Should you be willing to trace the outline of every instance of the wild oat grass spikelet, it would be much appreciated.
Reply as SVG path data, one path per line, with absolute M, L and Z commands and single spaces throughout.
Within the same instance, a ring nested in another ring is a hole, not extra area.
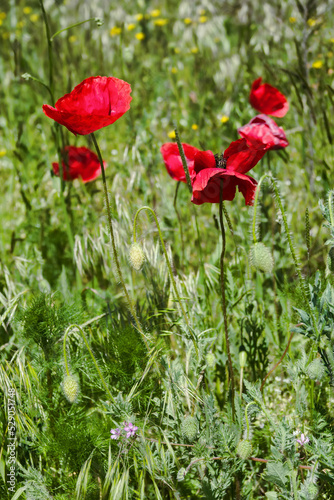
M 183 421 L 181 425 L 181 431 L 184 437 L 191 442 L 196 438 L 198 431 L 198 425 L 197 420 L 196 418 L 191 416 L 187 416 Z
M 80 389 L 79 383 L 75 377 L 71 375 L 67 375 L 64 379 L 62 385 L 63 391 L 66 398 L 70 403 L 74 403 L 76 400 L 78 396 Z
M 145 260 L 145 255 L 141 246 L 137 243 L 133 243 L 130 248 L 129 254 L 129 258 L 131 266 L 137 271 L 141 271 L 140 270 Z
M 252 445 L 250 441 L 246 439 L 241 441 L 240 441 L 237 447 L 237 454 L 244 460 L 248 459 L 251 455 L 252 451 Z
M 251 265 L 258 270 L 271 273 L 273 269 L 274 265 L 274 261 L 269 249 L 262 242 L 258 242 L 253 244 L 250 250 L 250 257 Z
M 328 270 L 332 273 L 334 273 L 334 247 L 331 247 L 329 250 L 327 257 L 327 266 Z

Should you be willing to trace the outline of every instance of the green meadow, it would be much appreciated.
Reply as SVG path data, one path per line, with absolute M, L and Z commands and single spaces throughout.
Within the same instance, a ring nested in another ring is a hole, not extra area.
M 0 15 L 0 500 L 221 500 L 332 500 L 334 496 L 334 22 L 333 3 L 328 0 L 182 0 L 132 0 L 127 2 L 70 0 L 1 0 Z M 240 129 L 261 113 L 277 123 L 280 142 L 270 147 L 261 131 L 261 141 L 241 139 Z M 271 110 L 275 99 L 258 93 L 258 104 L 253 100 L 254 82 L 260 77 L 285 104 L 285 114 Z M 254 162 L 239 151 L 230 157 L 226 151 L 237 140 Z M 168 142 L 174 158 L 163 157 L 161 147 Z M 176 164 L 184 179 L 170 175 Z

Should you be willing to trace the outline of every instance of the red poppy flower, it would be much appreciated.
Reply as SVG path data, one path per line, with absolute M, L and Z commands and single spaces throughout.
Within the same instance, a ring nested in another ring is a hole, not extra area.
M 56 102 L 55 107 L 48 105 L 43 105 L 43 110 L 46 115 L 67 128 L 76 135 L 86 135 L 100 129 L 113 123 L 123 115 L 130 107 L 130 102 L 132 98 L 130 97 L 131 87 L 127 82 L 113 77 L 102 77 L 98 76 L 88 78 L 75 87 L 69 94 L 66 94 Z
M 249 99 L 252 106 L 258 111 L 265 114 L 280 117 L 284 117 L 290 107 L 285 96 L 281 93 L 274 87 L 266 83 L 261 85 L 262 78 L 261 77 L 254 81 L 252 85 Z
M 231 143 L 222 156 L 215 155 L 210 151 L 200 151 L 195 155 L 194 164 L 194 168 L 196 175 L 192 185 L 193 189 L 192 203 L 199 205 L 206 203 L 219 203 L 220 198 L 221 184 L 222 186 L 222 199 L 232 201 L 236 195 L 236 186 L 244 196 L 246 205 L 251 205 L 254 198 L 257 182 L 251 177 L 245 174 L 258 163 L 265 153 L 265 150 L 260 150 L 248 145 L 245 139 L 240 139 Z
M 62 163 L 63 167 L 63 179 L 67 181 L 71 181 L 80 177 L 84 183 L 91 181 L 98 177 L 101 173 L 101 168 L 99 160 L 96 154 L 87 148 L 85 147 L 66 146 L 62 152 L 64 159 Z M 59 163 L 52 163 L 53 169 L 56 176 L 59 176 Z M 104 165 L 106 167 L 105 162 Z
M 247 124 L 239 128 L 238 131 L 241 136 L 246 139 L 247 143 L 251 146 L 267 151 L 269 150 L 285 148 L 289 144 L 284 131 L 283 128 L 278 126 L 273 119 L 263 114 L 262 114 L 255 117 Z
M 176 143 L 164 143 L 160 150 L 164 160 L 166 168 L 169 174 L 174 180 L 179 181 L 186 183 L 186 177 L 179 152 L 178 147 Z M 182 144 L 184 151 L 189 171 L 190 177 L 193 178 L 195 174 L 194 171 L 194 160 L 195 156 L 199 151 L 198 149 L 188 144 Z

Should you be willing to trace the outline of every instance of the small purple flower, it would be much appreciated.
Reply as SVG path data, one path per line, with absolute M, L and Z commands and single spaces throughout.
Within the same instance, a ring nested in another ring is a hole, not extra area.
M 138 427 L 133 425 L 131 422 L 127 423 L 128 422 L 124 422 L 125 425 L 124 430 L 126 432 L 126 436 L 127 438 L 134 437 L 136 434 L 137 429 L 138 431 Z
M 121 433 L 121 429 L 119 428 L 115 428 L 117 429 L 111 429 L 111 439 L 117 440 L 120 437 Z
M 300 439 L 295 440 L 301 445 L 299 446 L 303 446 L 309 442 L 309 438 L 305 435 L 302 433 L 300 437 Z

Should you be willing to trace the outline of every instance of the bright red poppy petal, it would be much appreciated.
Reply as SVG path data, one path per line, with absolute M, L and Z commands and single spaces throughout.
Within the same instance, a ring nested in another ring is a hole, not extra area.
M 63 152 L 63 177 L 65 181 L 71 181 L 80 177 L 84 183 L 89 182 L 97 178 L 101 173 L 101 167 L 97 155 L 86 147 L 66 146 Z M 55 175 L 59 177 L 59 163 L 53 163 L 52 165 Z M 104 166 L 106 169 L 106 164 L 104 161 Z
M 173 179 L 177 181 L 186 182 L 186 174 L 185 174 L 181 158 L 179 152 L 178 147 L 176 143 L 165 143 L 160 149 L 161 153 L 163 157 L 166 168 L 169 174 Z M 192 179 L 194 175 L 194 159 L 195 155 L 198 151 L 198 149 L 188 144 L 182 144 L 186 158 L 190 176 Z
M 216 161 L 213 153 L 209 150 L 205 151 L 198 151 L 195 156 L 194 161 L 194 169 L 196 173 L 198 173 L 203 169 L 211 168 L 215 168 L 216 166 Z
M 284 130 L 276 124 L 274 120 L 266 115 L 262 114 L 255 117 L 247 124 L 238 129 L 239 134 L 246 140 L 249 145 L 259 149 L 267 150 L 284 148 L 288 146 L 288 142 Z
M 252 85 L 249 99 L 252 106 L 257 110 L 262 113 L 271 115 L 279 117 L 283 117 L 287 112 L 289 108 L 289 104 L 286 98 L 279 90 L 272 86 L 266 83 L 261 85 L 262 78 L 258 78 L 258 79 L 254 81 Z
M 242 174 L 246 173 L 250 170 L 261 160 L 265 153 L 265 150 L 261 150 L 248 145 L 246 139 L 243 138 L 232 142 L 228 148 L 224 151 L 224 157 L 227 161 L 226 168 L 229 171 L 238 172 Z

